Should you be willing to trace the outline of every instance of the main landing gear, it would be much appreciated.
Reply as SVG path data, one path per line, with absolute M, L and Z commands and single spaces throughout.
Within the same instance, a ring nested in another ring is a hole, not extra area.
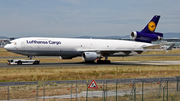
M 111 61 L 106 59 L 108 59 L 108 56 L 105 56 L 105 60 L 101 60 L 101 59 L 100 57 L 97 61 L 98 64 L 110 64 L 111 62 Z

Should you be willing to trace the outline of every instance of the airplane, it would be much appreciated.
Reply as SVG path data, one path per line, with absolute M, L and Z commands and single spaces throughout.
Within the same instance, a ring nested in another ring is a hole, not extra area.
M 99 63 L 111 63 L 111 61 L 107 59 L 109 58 L 107 57 L 114 56 L 131 56 L 132 53 L 140 54 L 145 51 L 149 51 L 153 50 L 158 49 L 165 44 L 151 44 L 151 41 L 155 41 L 163 39 L 163 33 L 155 32 L 154 32 L 157 26 L 160 17 L 159 15 L 155 15 L 145 27 L 140 32 L 138 31 L 133 31 L 130 36 L 133 39 L 135 39 L 135 41 L 118 40 L 102 39 L 91 39 L 71 38 L 58 38 L 38 37 L 31 37 L 19 38 L 11 41 L 11 43 L 6 45 L 4 48 L 8 51 L 19 54 L 28 56 L 30 59 L 34 56 L 60 56 L 61 59 L 71 59 L 82 55 L 82 59 L 86 62 L 94 63 L 96 59 L 98 64 Z M 106 60 L 101 60 L 104 56 Z

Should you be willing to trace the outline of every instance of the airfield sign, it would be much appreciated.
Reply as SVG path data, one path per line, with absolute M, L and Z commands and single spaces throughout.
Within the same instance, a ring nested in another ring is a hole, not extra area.
M 93 79 L 89 86 L 87 87 L 93 89 L 98 89 L 98 87 L 94 79 Z

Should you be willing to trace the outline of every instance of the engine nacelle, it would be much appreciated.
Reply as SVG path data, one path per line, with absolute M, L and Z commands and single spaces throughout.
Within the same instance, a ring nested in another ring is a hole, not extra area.
M 146 42 L 151 43 L 151 41 L 155 41 L 163 39 L 163 35 L 164 34 L 155 32 L 149 33 L 145 33 L 134 31 L 133 31 L 130 36 L 132 39 L 135 39 L 135 41 Z
M 92 62 L 96 60 L 98 56 L 96 52 L 84 52 L 82 55 L 82 59 L 86 62 Z

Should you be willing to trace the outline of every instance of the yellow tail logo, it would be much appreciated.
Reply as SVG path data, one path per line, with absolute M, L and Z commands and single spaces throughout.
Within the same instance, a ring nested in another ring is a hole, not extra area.
M 150 21 L 152 22 L 149 22 L 148 27 L 148 29 L 152 32 L 155 30 L 156 26 L 155 22 L 154 21 Z

